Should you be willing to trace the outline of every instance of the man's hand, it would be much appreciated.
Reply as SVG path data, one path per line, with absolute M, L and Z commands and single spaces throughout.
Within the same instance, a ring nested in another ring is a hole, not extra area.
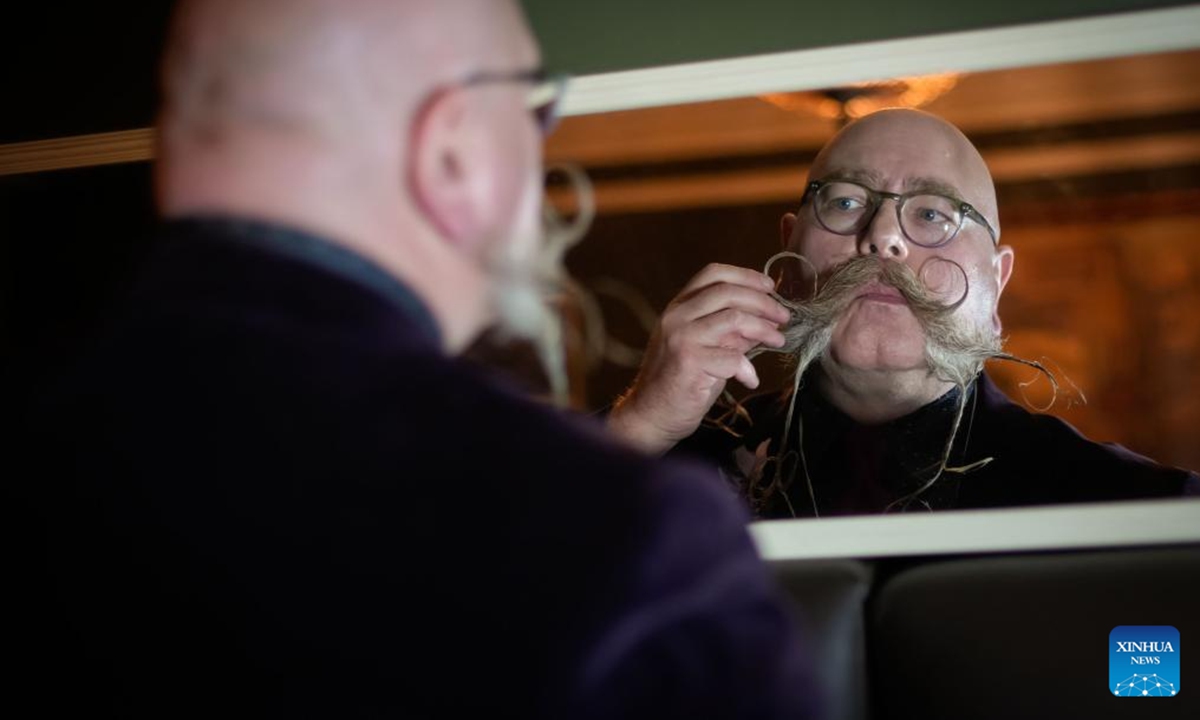
M 778 327 L 789 318 L 789 311 L 769 295 L 775 284 L 766 276 L 754 270 L 712 263 L 696 274 L 666 308 L 650 341 L 639 375 L 630 389 L 615 405 L 607 419 L 610 430 L 634 445 L 652 453 L 663 453 L 695 431 L 731 377 L 752 390 L 758 387 L 760 378 L 745 353 L 759 344 L 780 348 L 785 340 Z

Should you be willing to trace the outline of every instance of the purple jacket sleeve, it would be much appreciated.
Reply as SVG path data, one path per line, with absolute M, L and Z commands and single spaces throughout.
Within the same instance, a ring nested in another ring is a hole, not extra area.
M 604 632 L 585 665 L 580 682 L 587 707 L 580 708 L 579 717 L 596 718 L 623 716 L 667 718 L 808 718 L 817 716 L 817 695 L 807 656 L 789 605 L 753 545 L 746 527 L 748 517 L 738 501 L 711 471 L 679 473 L 672 464 L 671 471 L 656 484 L 657 529 L 642 552 L 627 613 Z

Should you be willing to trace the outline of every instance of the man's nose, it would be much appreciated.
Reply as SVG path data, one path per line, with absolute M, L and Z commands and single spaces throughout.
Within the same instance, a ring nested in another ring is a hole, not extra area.
M 897 202 L 891 198 L 884 198 L 876 209 L 875 213 L 865 229 L 861 231 L 858 240 L 858 252 L 862 255 L 877 255 L 884 259 L 903 261 L 907 258 L 908 252 L 907 240 L 901 228 L 895 206 L 891 204 Z

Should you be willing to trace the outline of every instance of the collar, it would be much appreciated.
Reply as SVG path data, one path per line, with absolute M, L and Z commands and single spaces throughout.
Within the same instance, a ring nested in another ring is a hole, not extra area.
M 860 424 L 830 403 L 815 387 L 801 385 L 797 410 L 802 419 L 805 462 L 820 506 L 834 514 L 867 506 L 882 505 L 918 490 L 937 468 L 945 450 L 962 395 L 956 386 L 942 396 L 909 414 L 889 422 L 871 425 Z M 967 402 L 955 439 L 950 464 L 963 453 L 970 430 L 972 407 L 976 398 L 977 380 L 967 387 Z M 954 493 L 956 484 L 950 477 L 938 481 L 938 488 L 922 493 L 922 499 L 937 505 L 952 501 L 952 497 L 940 498 L 941 493 Z M 789 494 L 795 496 L 797 480 Z M 811 384 L 811 376 L 804 381 Z
M 184 234 L 217 235 L 270 254 L 308 265 L 368 290 L 381 297 L 415 323 L 424 336 L 441 347 L 441 333 L 432 314 L 422 300 L 402 281 L 372 261 L 335 241 L 303 230 L 265 221 L 221 215 L 195 215 L 167 220 L 164 225 L 169 234 L 176 231 Z

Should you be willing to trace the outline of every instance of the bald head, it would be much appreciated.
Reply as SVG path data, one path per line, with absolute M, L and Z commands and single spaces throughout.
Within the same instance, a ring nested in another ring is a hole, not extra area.
M 1013 269 L 1013 248 L 996 244 L 982 221 L 999 233 L 995 192 L 987 166 L 972 144 L 956 127 L 928 113 L 901 108 L 873 113 L 845 127 L 820 152 L 810 171 L 811 181 L 849 181 L 883 193 L 856 225 L 825 223 L 863 200 L 857 195 L 830 198 L 812 193 L 796 214 L 785 214 L 780 225 L 785 248 L 803 255 L 817 274 L 828 277 L 856 260 L 867 260 L 867 267 L 879 269 L 879 262 L 903 264 L 922 287 L 941 302 L 958 302 L 945 320 L 960 338 L 982 338 L 988 348 L 1001 329 L 997 303 Z M 833 323 L 828 347 L 820 361 L 823 389 L 834 404 L 862 422 L 880 422 L 902 416 L 944 394 L 950 385 L 945 372 L 934 372 L 930 349 L 939 343 L 909 304 L 885 293 L 879 298 L 860 293 Z M 952 197 L 972 205 L 980 215 L 967 214 L 943 242 L 917 243 L 906 226 L 927 211 L 940 212 L 937 205 L 901 211 L 898 195 L 913 197 L 926 194 Z
M 515 4 L 506 0 L 456 0 L 449 2 L 409 0 L 183 0 L 175 17 L 163 69 L 164 125 L 212 143 L 244 129 L 263 129 L 341 143 L 378 141 L 377 132 L 395 131 L 425 94 L 437 86 L 460 79 L 495 57 L 530 55 L 532 44 Z
M 865 184 L 880 190 L 904 193 L 923 181 L 971 204 L 984 216 L 998 233 L 1000 228 L 994 186 L 988 169 L 981 155 L 966 136 L 955 126 L 931 114 L 911 109 L 888 109 L 863 117 L 841 130 L 819 153 L 809 174 L 812 178 L 861 176 Z M 878 183 L 885 178 L 900 183 L 902 187 L 884 187 Z
M 520 82 L 466 83 L 473 76 L 527 78 L 540 63 L 537 47 L 516 0 L 183 0 L 177 10 L 164 63 L 156 186 L 161 212 L 168 217 L 202 214 L 247 217 L 303 230 L 351 248 L 409 284 L 432 307 L 451 347 L 463 346 L 490 317 L 490 279 L 484 257 L 536 229 L 541 192 L 541 133 L 528 108 L 529 86 Z

